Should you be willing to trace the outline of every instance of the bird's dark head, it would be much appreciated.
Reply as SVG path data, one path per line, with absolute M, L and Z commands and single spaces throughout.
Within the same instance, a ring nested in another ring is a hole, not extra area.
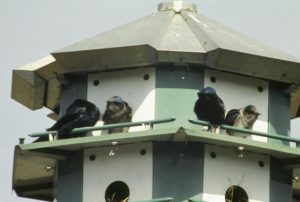
M 210 87 L 208 87 L 204 88 L 202 91 L 201 89 L 201 93 L 206 94 L 216 94 L 216 92 L 214 88 Z
M 216 92 L 214 88 L 211 87 L 207 87 L 203 89 L 198 93 L 198 96 L 203 95 L 216 95 Z
M 247 105 L 244 109 L 244 113 L 248 115 L 257 115 L 255 116 L 261 115 L 257 110 L 257 108 L 253 105 Z

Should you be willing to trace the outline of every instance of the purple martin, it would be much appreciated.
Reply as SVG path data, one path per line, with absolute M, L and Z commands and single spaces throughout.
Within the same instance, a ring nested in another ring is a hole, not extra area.
M 94 126 L 99 119 L 100 117 L 100 112 L 98 108 L 92 103 L 86 100 L 82 99 L 76 99 L 67 109 L 65 114 L 51 127 L 46 130 L 49 131 L 57 131 L 58 139 L 63 139 L 75 137 L 82 137 L 86 134 L 85 133 L 75 134 L 71 134 L 71 131 L 75 128 Z
M 233 109 L 228 112 L 226 116 L 224 124 L 227 125 L 242 128 L 248 129 L 252 129 L 253 126 L 255 122 L 260 114 L 254 105 L 247 105 L 247 106 L 240 109 Z M 229 130 L 227 130 L 227 133 L 230 135 L 245 137 L 249 136 L 249 134 L 240 133 Z
M 117 96 L 112 96 L 107 102 L 106 109 L 104 114 L 102 118 L 104 125 L 122 123 L 131 122 L 132 118 L 132 109 L 127 102 L 122 99 L 121 97 Z M 119 128 L 109 129 L 108 132 L 109 134 L 113 133 L 122 132 L 128 132 L 128 127 L 124 128 Z
M 222 123 L 223 125 L 225 114 L 225 108 L 224 103 L 221 98 L 217 95 L 216 90 L 211 87 L 206 87 L 198 93 L 198 98 L 195 103 L 194 107 L 194 111 L 196 115 L 198 120 L 208 121 L 212 126 L 209 127 L 209 131 L 213 132 L 217 132 L 217 130 Z

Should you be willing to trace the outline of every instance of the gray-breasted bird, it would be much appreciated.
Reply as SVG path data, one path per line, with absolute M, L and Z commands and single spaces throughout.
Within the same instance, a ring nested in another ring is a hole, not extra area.
M 132 109 L 127 102 L 122 99 L 121 97 L 117 96 L 112 96 L 107 102 L 106 109 L 104 114 L 102 118 L 104 125 L 120 123 L 131 122 L 132 118 Z M 122 132 L 128 132 L 128 127 L 124 128 L 119 128 L 109 129 L 108 132 L 109 134 L 113 133 Z
M 242 128 L 248 129 L 252 129 L 253 126 L 259 115 L 261 115 L 257 110 L 255 106 L 253 105 L 246 105 L 248 106 L 238 109 L 233 109 L 228 112 L 226 116 L 224 124 L 227 125 Z M 242 137 L 246 137 L 250 135 L 245 133 L 240 133 L 229 130 L 227 130 L 227 133 L 230 135 Z
M 209 127 L 209 131 L 213 132 L 217 132 L 217 130 L 222 123 L 223 125 L 225 114 L 225 108 L 224 103 L 221 98 L 217 95 L 216 90 L 211 87 L 206 87 L 198 93 L 198 98 L 194 106 L 194 111 L 198 119 L 199 120 L 208 121 L 211 125 L 212 123 L 212 127 Z
M 47 129 L 47 131 L 57 131 L 58 137 L 58 139 L 62 139 L 74 137 L 81 137 L 85 135 L 85 133 L 75 134 L 71 134 L 71 131 L 75 128 L 83 127 L 94 126 L 97 121 L 99 120 L 100 116 L 100 112 L 98 108 L 92 103 L 86 100 L 82 99 L 76 99 L 67 109 L 65 114 L 50 128 Z

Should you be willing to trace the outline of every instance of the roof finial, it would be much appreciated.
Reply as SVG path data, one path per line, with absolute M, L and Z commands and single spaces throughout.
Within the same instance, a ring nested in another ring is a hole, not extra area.
M 180 13 L 183 10 L 191 11 L 193 12 L 197 12 L 197 9 L 195 4 L 182 0 L 175 0 L 171 1 L 167 1 L 163 2 L 158 5 L 158 11 L 161 11 L 172 10 L 176 13 Z

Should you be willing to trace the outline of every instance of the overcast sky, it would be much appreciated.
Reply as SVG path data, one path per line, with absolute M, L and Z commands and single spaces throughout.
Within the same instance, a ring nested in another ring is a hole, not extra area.
M 46 109 L 34 111 L 28 109 L 10 98 L 12 69 L 25 65 L 45 56 L 54 51 L 73 43 L 142 17 L 148 15 L 157 10 L 157 4 L 162 0 L 43 0 L 0 0 L 0 52 L 1 90 L 0 103 L 3 108 L 0 117 L 2 128 L 0 153 L 2 162 L 0 177 L 0 202 L 34 201 L 16 197 L 11 188 L 13 157 L 14 146 L 18 143 L 18 137 L 26 137 L 27 142 L 32 141 L 26 135 L 32 132 L 42 131 L 54 123 L 45 116 L 50 112 Z M 260 41 L 300 58 L 300 0 L 194 0 L 199 12 L 211 19 L 215 20 L 228 27 L 252 37 Z M 300 121 L 293 122 L 292 126 L 300 126 Z M 292 134 L 300 133 L 298 129 L 293 129 Z

